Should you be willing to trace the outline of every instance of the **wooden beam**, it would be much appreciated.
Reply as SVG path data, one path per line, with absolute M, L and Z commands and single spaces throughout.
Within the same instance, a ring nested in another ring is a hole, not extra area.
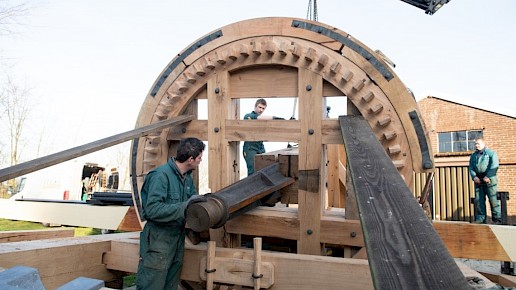
M 299 191 L 298 195 L 300 230 L 300 238 L 298 241 L 298 253 L 304 254 L 321 255 L 320 226 L 323 194 L 326 190 L 322 165 L 323 161 L 322 134 L 321 130 L 322 124 L 322 85 L 323 81 L 321 76 L 305 69 L 299 69 L 298 76 L 299 112 L 301 139 L 299 145 L 299 162 L 298 181 Z
M 58 238 L 73 237 L 75 230 L 72 228 L 60 228 L 58 229 L 31 230 L 21 231 L 0 231 L 0 243 L 12 242 L 25 241 L 35 240 L 50 239 Z
M 432 224 L 449 251 L 454 258 L 464 258 L 484 260 L 514 261 L 516 256 L 516 250 L 511 237 L 516 236 L 516 228 L 509 226 L 477 225 L 463 222 L 433 221 Z M 272 237 L 294 240 L 299 239 L 297 212 L 295 208 L 270 208 L 260 207 L 227 222 L 225 226 L 228 232 L 257 236 Z M 364 247 L 363 235 L 359 220 L 347 220 L 341 216 L 334 216 L 323 215 L 321 219 L 321 242 L 339 245 Z
M 260 96 L 268 98 L 291 98 L 297 96 L 297 68 L 289 66 L 280 65 L 272 66 L 252 67 L 241 69 L 231 74 L 230 83 L 232 93 L 230 98 L 256 98 L 256 96 Z M 323 90 L 323 96 L 342 96 L 342 92 L 329 83 L 324 81 Z
M 433 221 L 433 225 L 446 245 L 453 257 L 458 258 L 464 258 L 484 260 L 516 261 L 516 245 L 513 238 L 516 237 L 516 228 L 511 226 L 489 225 L 480 225 L 463 222 Z
M 120 238 L 137 237 L 139 233 L 129 233 L 127 234 L 116 234 L 66 238 L 15 242 L 0 244 L 0 267 L 9 268 L 19 265 L 36 268 L 46 289 L 55 289 L 72 280 L 79 277 L 85 277 L 109 281 L 117 277 L 115 273 L 107 269 L 103 261 L 103 255 L 111 250 L 111 239 Z M 138 251 L 130 254 L 138 256 Z
M 273 237 L 294 240 L 300 240 L 299 222 L 296 208 L 271 208 L 261 207 L 228 221 L 225 226 L 227 232 L 232 233 L 237 233 L 254 236 Z M 321 218 L 320 233 L 320 239 L 322 243 L 363 247 L 364 243 L 360 223 L 358 220 L 345 220 L 343 216 L 324 216 Z
M 440 238 L 421 208 L 402 179 L 396 168 L 375 136 L 366 120 L 361 117 L 351 116 L 340 116 L 340 121 L 349 164 L 348 169 L 356 195 L 368 258 L 375 288 L 384 289 L 470 289 L 470 287 Z
M 300 120 L 252 120 L 254 121 L 226 119 L 225 124 L 226 129 L 225 138 L 229 141 L 255 141 L 278 142 L 297 142 L 301 139 L 300 130 Z M 179 140 L 186 137 L 195 137 L 207 141 L 208 139 L 208 120 L 194 120 L 187 123 L 172 127 L 168 133 L 167 140 Z M 342 140 L 340 127 L 338 119 L 324 119 L 322 122 L 322 144 L 342 144 Z
M 341 289 L 345 284 L 347 289 L 354 290 L 373 289 L 368 265 L 366 260 L 329 257 L 282 253 L 266 251 L 262 251 L 262 263 L 268 263 L 274 266 L 274 285 L 268 289 L 295 290 L 309 290 L 319 287 L 323 289 Z M 137 269 L 138 253 L 138 240 L 125 239 L 113 242 L 112 250 L 104 255 L 103 261 L 109 269 L 135 273 Z M 185 245 L 184 263 L 181 274 L 182 280 L 201 282 L 201 264 L 207 253 L 207 247 L 205 243 L 197 245 Z M 235 259 L 246 261 L 253 261 L 253 251 L 249 249 L 234 249 L 217 247 L 216 252 L 216 258 Z
M 2 169 L 0 169 L 0 182 L 1 182 L 57 164 L 66 161 L 116 145 L 137 138 L 145 136 L 154 131 L 157 131 L 165 128 L 192 120 L 195 117 L 182 115 L 139 128 L 105 138 L 79 146 L 52 154 L 26 162 Z

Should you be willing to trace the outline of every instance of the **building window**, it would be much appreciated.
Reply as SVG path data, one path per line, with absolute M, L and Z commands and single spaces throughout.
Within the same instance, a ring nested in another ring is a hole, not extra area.
M 471 151 L 475 150 L 475 138 L 483 136 L 482 130 L 471 130 L 469 131 L 460 131 L 446 132 L 438 133 L 439 151 L 440 153 L 447 152 L 460 152 Z

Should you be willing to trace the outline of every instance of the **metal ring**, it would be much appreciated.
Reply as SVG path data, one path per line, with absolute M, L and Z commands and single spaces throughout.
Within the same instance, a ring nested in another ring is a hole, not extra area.
M 263 274 L 257 275 L 256 276 L 253 272 L 252 277 L 252 278 L 257 279 L 259 279 L 263 277 Z
M 216 272 L 216 269 L 209 269 L 211 270 L 205 269 L 205 272 L 209 274 L 210 273 Z

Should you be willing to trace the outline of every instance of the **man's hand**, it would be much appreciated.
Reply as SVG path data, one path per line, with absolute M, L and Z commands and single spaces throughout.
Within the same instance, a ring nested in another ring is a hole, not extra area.
M 486 177 L 485 178 L 484 176 L 483 181 L 488 184 L 490 183 L 490 178 Z
M 206 202 L 207 200 L 207 198 L 203 195 L 192 195 L 187 201 L 187 207 L 194 203 L 202 202 Z
M 474 178 L 474 183 L 476 184 L 480 184 L 480 180 L 476 175 Z

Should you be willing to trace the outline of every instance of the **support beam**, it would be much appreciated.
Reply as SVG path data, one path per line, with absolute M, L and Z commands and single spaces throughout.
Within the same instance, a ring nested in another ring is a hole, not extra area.
M 349 164 L 348 169 L 356 195 L 368 258 L 374 284 L 376 289 L 471 289 L 467 282 L 441 240 L 401 177 L 396 168 L 373 133 L 368 123 L 362 117 L 352 116 L 339 116 Z
M 298 195 L 300 230 L 300 237 L 297 252 L 302 254 L 321 255 L 320 224 L 323 201 L 323 195 L 326 190 L 322 165 L 323 161 L 322 134 L 321 129 L 323 112 L 322 109 L 322 89 L 323 81 L 321 76 L 307 70 L 299 68 L 298 73 L 299 117 L 301 124 L 301 139 L 299 145 L 299 169 L 298 173 L 299 191 Z
M 186 116 L 182 115 L 176 117 L 125 132 L 79 146 L 39 158 L 2 169 L 0 169 L 0 182 L 2 182 L 26 174 L 66 161 L 116 145 L 137 138 L 145 136 L 154 131 L 157 131 L 167 127 L 183 123 L 188 121 L 193 120 L 194 116 Z
M 32 230 L 20 231 L 0 231 L 0 243 L 13 242 L 36 240 L 50 239 L 57 238 L 74 237 L 75 230 L 72 228 L 61 228 L 57 229 Z

